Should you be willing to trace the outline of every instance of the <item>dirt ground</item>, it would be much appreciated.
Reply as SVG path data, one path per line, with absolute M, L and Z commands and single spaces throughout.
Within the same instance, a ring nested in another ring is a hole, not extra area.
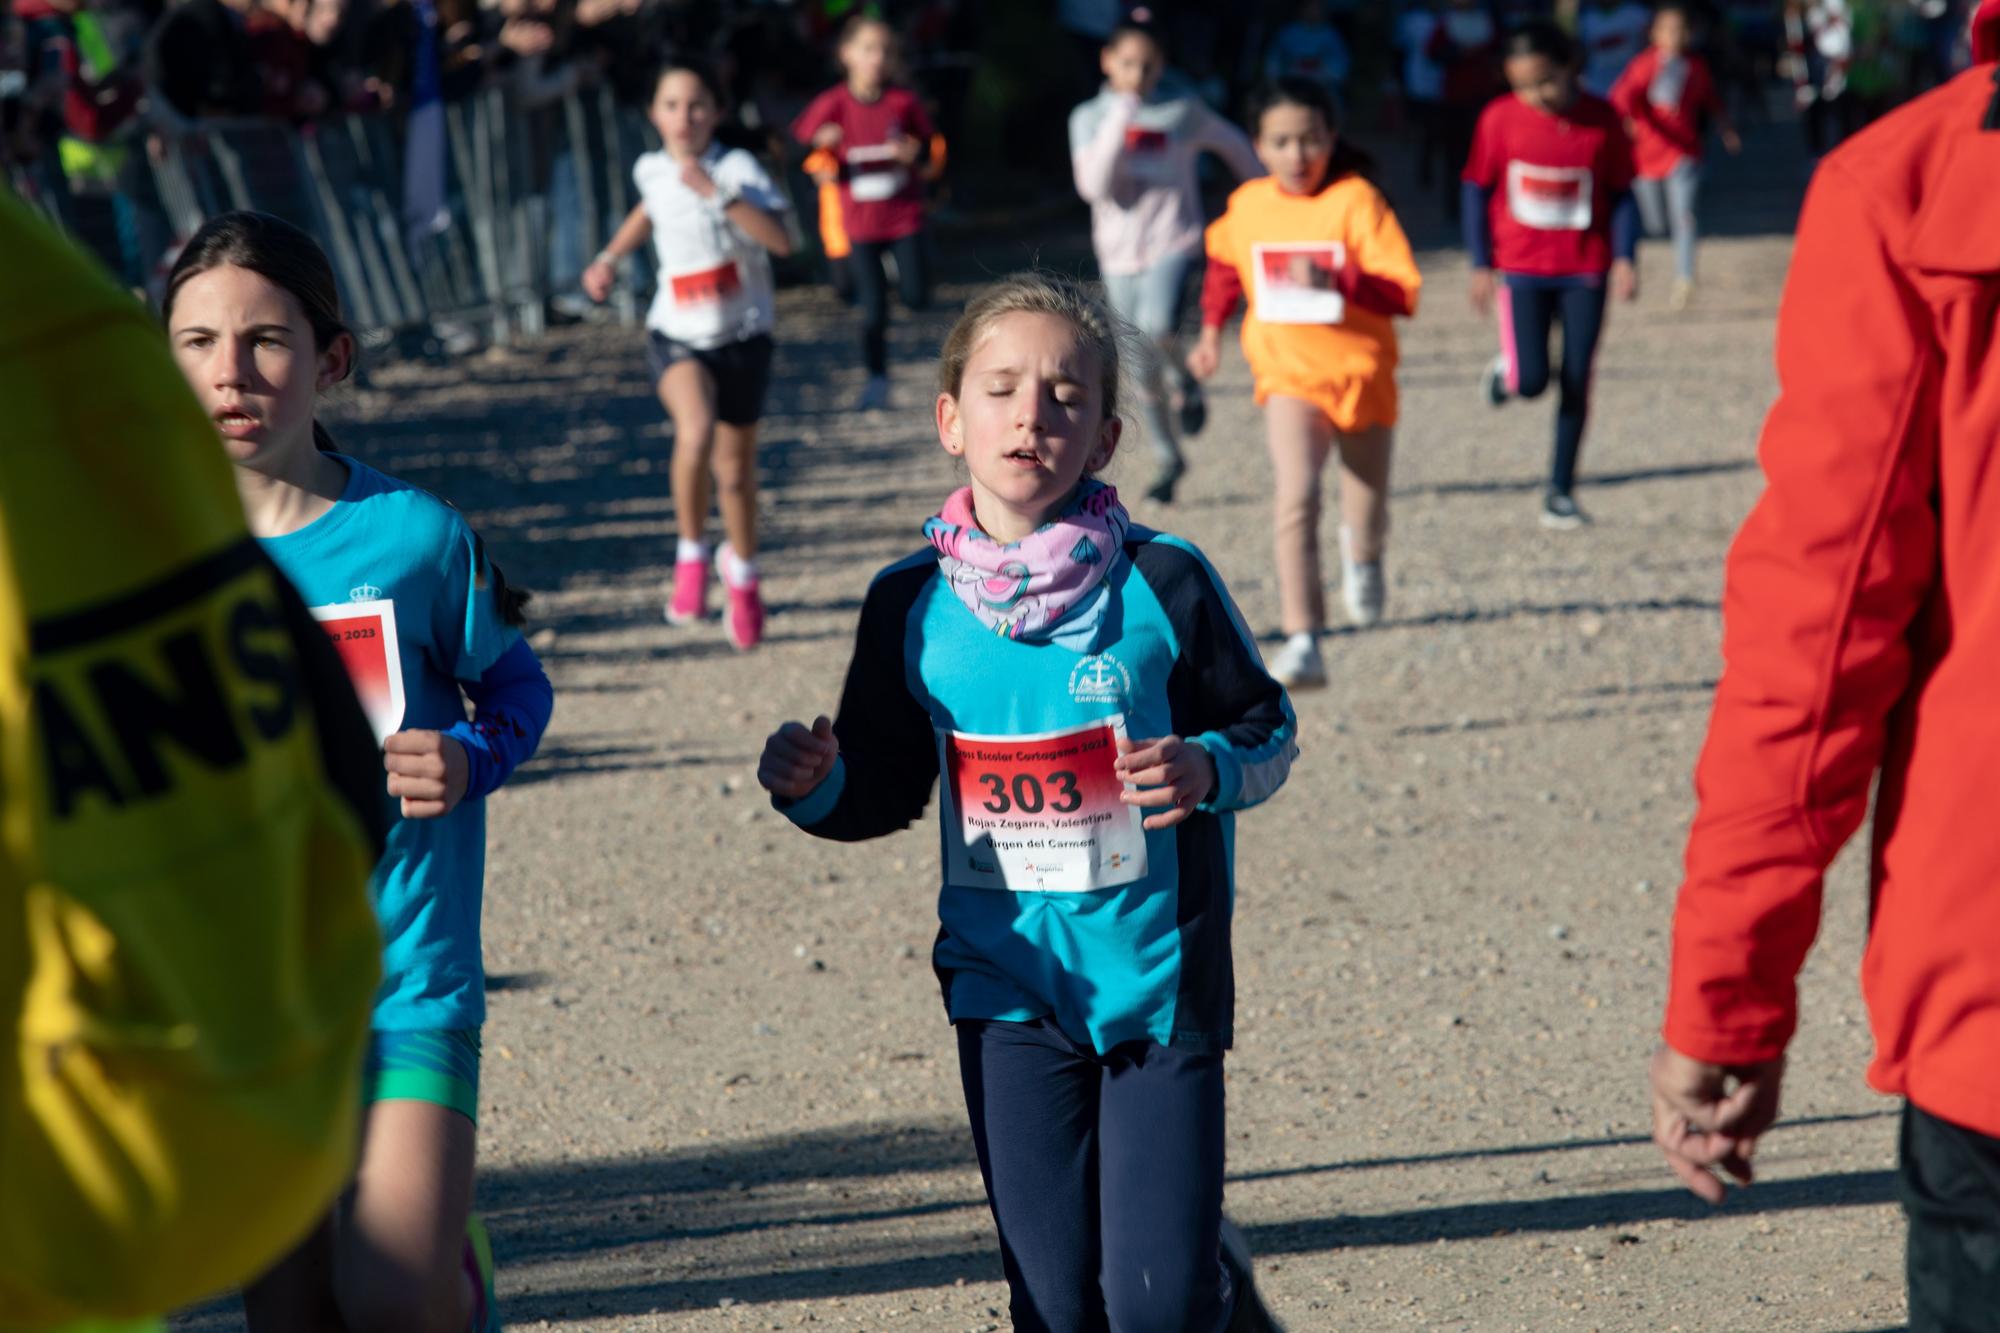
M 1803 168 L 1785 127 L 1767 127 L 1710 178 L 1703 290 L 1691 311 L 1668 311 L 1666 246 L 1648 247 L 1642 301 L 1611 318 L 1581 499 L 1599 521 L 1581 534 L 1546 534 L 1534 522 L 1552 406 L 1485 407 L 1474 388 L 1494 335 L 1465 309 L 1463 259 L 1415 184 L 1397 177 L 1427 276 L 1423 310 L 1405 333 L 1387 625 L 1330 640 L 1331 689 L 1297 698 L 1304 753 L 1285 792 L 1239 823 L 1238 1041 L 1230 1062 L 1230 1212 L 1246 1226 L 1269 1302 L 1292 1329 L 1878 1330 L 1902 1324 L 1901 1222 L 1893 1201 L 1895 1107 L 1861 1084 L 1869 1047 L 1855 980 L 1866 902 L 1856 857 L 1834 875 L 1824 936 L 1807 971 L 1784 1127 L 1765 1143 L 1760 1182 L 1713 1212 L 1678 1188 L 1648 1143 L 1642 1072 L 1657 1026 L 1692 767 L 1717 673 L 1721 556 L 1759 486 L 1753 441 L 1774 391 L 1770 341 Z M 559 691 L 540 757 L 492 801 L 485 943 L 493 990 L 482 1087 L 480 1202 L 494 1230 L 508 1326 L 594 1330 L 1003 1329 L 1006 1299 L 928 952 L 935 927 L 935 833 L 928 827 L 851 849 L 810 841 L 770 811 L 751 777 L 761 739 L 776 722 L 831 708 L 870 572 L 909 551 L 954 477 L 929 428 L 930 369 L 944 324 L 977 273 L 1082 262 L 1080 218 L 1035 233 L 958 242 L 939 312 L 896 327 L 896 410 L 857 416 L 849 316 L 819 290 L 784 293 L 776 408 L 765 425 L 771 639 L 751 658 L 730 652 L 718 626 L 670 630 L 658 614 L 673 547 L 662 426 L 634 331 L 588 326 L 458 368 L 388 365 L 338 407 L 337 435 L 361 457 L 436 489 L 469 512 L 513 577 L 537 588 L 538 644 Z M 1147 506 L 1141 450 L 1116 469 L 1139 518 L 1203 545 L 1261 633 L 1277 630 L 1261 420 L 1232 347 L 1180 505 Z M 221 1306 L 181 1321 L 189 1329 L 233 1326 Z

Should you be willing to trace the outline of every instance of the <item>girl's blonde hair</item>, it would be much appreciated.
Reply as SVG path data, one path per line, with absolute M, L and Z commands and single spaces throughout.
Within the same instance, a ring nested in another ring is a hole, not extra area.
M 1139 334 L 1113 312 L 1100 287 L 1057 273 L 1033 270 L 1010 276 L 984 290 L 970 302 L 944 341 L 939 366 L 939 391 L 958 398 L 966 365 L 995 322 L 1011 313 L 1049 314 L 1069 322 L 1098 359 L 1104 420 L 1119 416 L 1123 368 L 1137 352 Z

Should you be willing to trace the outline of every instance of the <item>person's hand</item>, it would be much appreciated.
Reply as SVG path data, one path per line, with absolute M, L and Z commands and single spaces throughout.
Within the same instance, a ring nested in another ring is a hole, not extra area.
M 831 775 L 839 753 L 839 745 L 833 733 L 831 720 L 823 715 L 817 718 L 810 729 L 798 722 L 787 722 L 767 739 L 757 772 L 759 784 L 778 797 L 795 800 L 807 796 Z
M 698 159 L 689 159 L 681 165 L 681 178 L 684 184 L 698 196 L 704 199 L 713 198 L 718 190 L 718 186 Z
M 1654 1052 L 1649 1070 L 1654 1138 L 1675 1174 L 1697 1195 L 1711 1204 L 1721 1204 L 1727 1190 L 1717 1168 L 1746 1185 L 1753 1181 L 1751 1160 L 1759 1137 L 1777 1120 L 1784 1067 L 1783 1058 L 1748 1066 L 1723 1066 L 1695 1060 L 1663 1044 Z
M 1145 818 L 1142 826 L 1148 830 L 1169 828 L 1186 820 L 1214 790 L 1218 779 L 1213 758 L 1203 746 L 1170 736 L 1154 740 L 1119 740 L 1115 770 L 1120 779 L 1141 789 L 1121 791 L 1121 800 L 1128 805 L 1146 808 L 1168 807 L 1162 812 Z
M 384 744 L 384 766 L 388 776 L 388 794 L 401 798 L 401 811 L 404 818 L 425 819 L 442 817 L 458 806 L 465 796 L 469 779 L 469 762 L 460 742 L 436 730 L 408 730 L 389 736 Z
M 842 141 L 842 130 L 839 125 L 829 123 L 816 130 L 811 138 L 813 146 L 826 149 L 834 149 Z
M 837 169 L 827 169 L 810 173 L 810 177 L 816 184 L 821 186 L 837 184 L 839 179 L 839 173 Z
M 1206 380 L 1213 376 L 1219 368 L 1221 352 L 1219 327 L 1213 326 L 1204 326 L 1197 342 L 1186 357 L 1186 365 L 1190 373 L 1200 380 Z
M 601 304 L 606 301 L 616 281 L 616 271 L 611 263 L 602 259 L 595 259 L 586 268 L 581 277 L 581 285 L 585 293 L 593 302 Z
M 1743 142 L 1739 133 L 1733 128 L 1723 129 L 1720 137 L 1726 151 L 1732 155 L 1739 155 L 1743 149 Z
M 541 54 L 550 49 L 554 41 L 553 29 L 547 24 L 531 18 L 511 18 L 504 23 L 500 35 L 501 44 L 516 55 L 527 56 Z
M 1637 299 L 1639 292 L 1638 274 L 1635 266 L 1631 260 L 1618 259 L 1614 262 L 1610 271 L 1610 284 L 1612 293 L 1617 299 L 1629 303 Z
M 1491 268 L 1474 268 L 1471 274 L 1468 289 L 1468 298 L 1473 309 L 1481 318 L 1491 314 L 1495 295 L 1495 277 Z
M 889 144 L 894 159 L 900 164 L 907 167 L 915 164 L 922 151 L 922 144 L 915 138 L 897 130 L 890 139 Z

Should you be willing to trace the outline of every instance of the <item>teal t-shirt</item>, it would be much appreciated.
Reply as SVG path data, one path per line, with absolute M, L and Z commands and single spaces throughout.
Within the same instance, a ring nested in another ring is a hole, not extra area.
M 503 622 L 480 542 L 457 511 L 427 492 L 343 456 L 350 479 L 333 508 L 308 526 L 261 543 L 332 634 L 379 737 L 407 729 L 443 730 L 468 717 L 460 682 L 476 682 L 515 642 L 519 633 Z M 383 796 L 391 822 L 386 852 L 371 881 L 371 893 L 384 938 L 384 976 L 372 1016 L 375 1030 L 469 1029 L 483 1023 L 485 1005 L 480 933 L 485 837 L 483 800 L 466 800 L 441 819 L 404 819 L 384 777 Z

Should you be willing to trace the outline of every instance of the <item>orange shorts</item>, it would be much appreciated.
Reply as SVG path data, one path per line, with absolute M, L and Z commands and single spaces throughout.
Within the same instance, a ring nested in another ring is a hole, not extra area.
M 1398 420 L 1399 398 L 1393 370 L 1370 376 L 1308 382 L 1284 375 L 1258 376 L 1255 380 L 1255 401 L 1261 406 L 1274 395 L 1299 399 L 1315 405 L 1341 434 L 1353 434 L 1376 426 L 1393 427 Z

